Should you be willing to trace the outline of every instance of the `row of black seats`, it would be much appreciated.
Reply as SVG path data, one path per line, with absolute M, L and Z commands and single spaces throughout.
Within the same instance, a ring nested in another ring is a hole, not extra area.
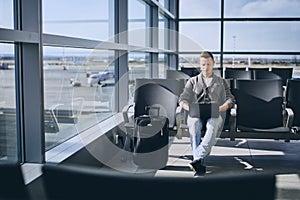
M 224 77 L 222 68 L 214 68 L 214 72 L 215 74 L 225 78 L 226 79 L 233 79 L 237 78 L 248 79 L 261 79 L 280 78 L 282 81 L 282 85 L 285 86 L 286 84 L 287 79 L 288 79 L 292 78 L 293 72 L 293 68 L 289 67 L 284 67 L 286 68 L 270 68 L 272 70 L 269 70 L 269 68 L 250 68 L 247 71 L 247 68 L 226 68 L 224 72 Z M 201 68 L 193 68 L 181 67 L 180 73 L 181 72 L 182 72 L 191 77 L 191 76 L 195 76 L 199 74 L 201 70 L 199 69 Z
M 234 79 L 231 90 L 236 99 L 236 103 L 237 107 L 236 112 L 235 129 L 226 135 L 232 139 L 237 137 L 250 138 L 284 139 L 286 141 L 294 139 L 300 140 L 299 127 L 300 123 L 299 116 L 300 115 L 299 108 L 299 104 L 294 102 L 300 100 L 300 96 L 297 90 L 299 91 L 300 81 L 295 79 L 288 79 L 287 82 L 286 92 L 283 92 L 283 89 L 281 79 L 262 79 L 256 80 Z
M 276 189 L 275 185 L 276 179 L 274 174 L 267 173 L 238 175 L 228 174 L 200 178 L 178 177 L 158 177 L 140 174 L 130 174 L 106 170 L 99 168 L 83 166 L 58 165 L 46 164 L 42 166 L 42 174 L 40 178 L 41 181 L 38 187 L 43 191 L 39 191 L 30 190 L 30 185 L 25 185 L 22 173 L 21 166 L 17 164 L 0 164 L 0 172 L 1 176 L 0 189 L 0 199 L 11 200 L 48 199 L 46 200 L 59 199 L 132 199 L 155 199 L 165 197 L 169 199 L 193 199 L 199 197 L 206 199 L 261 199 L 268 200 L 275 199 Z M 217 192 L 213 192 L 217 188 Z
M 293 102 L 297 102 L 299 98 L 296 85 L 300 83 L 299 80 L 288 79 L 287 93 L 283 92 L 282 82 L 280 78 L 269 79 L 225 79 L 232 84 L 231 90 L 236 99 L 236 104 L 235 108 L 227 112 L 223 130 L 220 137 L 235 140 L 235 138 L 276 139 L 282 139 L 287 141 L 300 139 L 299 128 L 299 111 L 298 104 Z M 135 152 L 136 148 L 133 145 L 138 132 L 142 129 L 133 122 L 141 116 L 148 115 L 155 115 L 167 117 L 169 128 L 177 127 L 177 137 L 189 136 L 188 129 L 185 121 L 187 114 L 176 113 L 176 109 L 178 105 L 178 98 L 182 91 L 186 82 L 187 78 L 171 79 L 167 72 L 167 79 L 150 79 L 144 78 L 136 79 L 135 83 L 134 104 L 125 107 L 123 111 L 125 126 L 126 138 L 124 144 L 124 148 L 125 152 Z M 163 152 L 158 152 L 161 157 L 161 167 L 167 163 L 168 151 L 166 147 Z M 168 142 L 161 137 L 162 141 L 157 140 L 152 145 L 160 145 L 168 146 Z M 128 107 L 134 106 L 133 116 L 128 116 Z M 150 149 L 145 144 L 144 149 Z M 144 140 L 137 138 L 137 141 Z M 161 126 L 156 130 L 161 130 Z M 291 83 L 294 83 L 294 88 Z M 285 98 L 284 94 L 288 95 Z M 148 134 L 150 139 L 151 134 Z M 179 120 L 174 117 L 177 116 Z
M 287 142 L 291 139 L 299 139 L 299 135 L 289 134 L 290 133 L 295 133 L 299 132 L 300 119 L 299 118 L 300 113 L 297 104 L 292 103 L 299 100 L 299 94 L 297 94 L 297 90 L 299 90 L 299 80 L 292 78 L 293 72 L 293 68 L 271 68 L 271 72 L 268 68 L 263 68 L 261 69 L 242 70 L 232 69 L 225 69 L 225 79 L 231 82 L 230 83 L 232 93 L 236 96 L 238 108 L 237 119 L 237 130 L 247 132 L 260 132 L 270 134 L 272 138 L 277 139 L 284 138 Z M 259 135 L 254 134 L 254 138 L 261 137 L 265 137 L 264 133 Z M 246 133 L 245 137 L 250 137 Z
M 299 131 L 300 119 L 300 113 L 298 104 L 300 97 L 298 93 L 300 81 L 296 79 L 287 78 L 287 86 L 282 87 L 283 83 L 281 78 L 272 72 L 265 70 L 255 70 L 251 71 L 237 70 L 230 70 L 226 69 L 225 74 L 227 71 L 226 79 L 231 86 L 231 90 L 235 97 L 237 105 L 236 108 L 235 116 L 229 116 L 231 112 L 228 112 L 221 137 L 229 137 L 233 140 L 238 137 L 247 138 L 258 138 L 281 139 L 288 141 L 291 139 L 300 139 Z M 185 74 L 179 71 L 169 70 L 167 72 L 167 78 L 180 79 L 186 79 Z

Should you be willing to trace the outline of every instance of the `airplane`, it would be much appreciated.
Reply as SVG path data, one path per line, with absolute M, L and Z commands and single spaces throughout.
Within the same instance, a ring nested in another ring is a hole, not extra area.
M 88 84 L 92 87 L 96 84 L 101 85 L 101 82 L 115 78 L 114 77 L 114 73 L 111 71 L 103 71 L 105 72 L 100 72 L 97 74 L 92 74 L 88 76 Z

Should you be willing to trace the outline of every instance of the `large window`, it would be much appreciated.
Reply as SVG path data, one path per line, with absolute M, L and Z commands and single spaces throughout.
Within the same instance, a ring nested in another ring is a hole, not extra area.
M 220 0 L 208 0 L 210 1 L 204 0 L 180 0 L 179 10 L 179 14 L 180 18 L 206 18 L 211 18 L 220 17 L 221 15 L 221 7 Z
M 200 54 L 179 54 L 179 69 L 182 68 L 200 68 Z M 219 68 L 220 66 L 220 55 L 216 54 L 214 54 L 214 58 L 215 62 L 214 68 Z
M 43 0 L 43 33 L 62 35 L 75 37 L 79 37 L 88 39 L 105 40 L 113 36 L 113 6 L 111 5 L 114 1 L 106 0 L 90 0 L 80 1 L 66 0 L 62 1 L 58 0 Z
M 179 28 L 179 50 L 182 51 L 202 51 L 203 49 L 212 51 L 216 51 L 220 49 L 220 23 L 218 22 L 181 22 Z
M 236 1 L 238 0 L 225 0 L 224 3 L 224 7 L 225 7 L 224 11 L 225 17 L 236 17 L 240 18 L 247 17 L 253 18 L 251 17 L 268 17 L 272 18 L 281 17 L 299 17 L 300 13 L 300 1 L 296 0 L 286 0 L 282 1 L 278 0 L 250 0 L 246 1 L 242 0 Z
M 18 160 L 19 149 L 18 140 L 19 136 L 17 134 L 17 127 L 16 123 L 17 119 L 16 104 L 16 100 L 15 96 L 16 92 L 15 85 L 16 80 L 15 76 L 14 47 L 12 44 L 6 44 L 0 43 L 0 104 L 0 161 L 13 161 L 13 162 Z
M 132 52 L 128 54 L 129 80 L 129 102 L 133 102 L 134 91 L 135 85 L 135 79 L 140 78 L 150 78 L 151 76 L 151 66 L 148 53 L 140 53 Z
M 76 140 L 78 132 L 84 135 L 89 132 L 90 128 L 102 122 L 116 114 L 133 95 L 134 82 L 136 78 L 165 77 L 166 64 L 172 59 L 166 55 L 171 55 L 168 26 L 172 24 L 172 28 L 176 29 L 176 12 L 177 2 L 167 0 L 161 1 L 131 0 L 90 0 L 82 1 L 34 0 L 29 4 L 21 4 L 20 1 L 5 0 L 0 2 L 0 90 L 1 94 L 0 99 L 0 160 L 15 160 L 27 162 L 42 163 L 49 158 L 44 152 L 59 154 L 69 147 L 70 143 L 65 142 L 71 138 Z M 126 84 L 115 86 L 124 77 Z M 176 51 L 177 42 L 173 41 L 172 50 Z M 121 33 L 123 37 L 115 37 L 115 33 Z M 158 31 L 159 27 L 163 30 L 161 36 Z M 174 55 L 172 61 L 176 64 L 176 59 Z
M 64 141 L 101 121 L 111 115 L 114 111 L 114 69 L 113 52 L 109 51 L 101 51 L 70 48 L 44 47 L 44 80 L 45 90 L 44 94 L 45 104 L 45 124 L 46 148 L 48 149 Z
M 236 55 L 238 54 L 226 54 L 225 56 L 224 54 L 223 66 L 226 68 L 249 68 L 247 69 L 254 68 L 269 68 L 269 70 L 272 70 L 272 68 L 292 68 L 298 66 L 299 66 L 300 61 L 299 60 L 299 55 L 262 55 L 254 54 L 248 55 L 242 54 Z M 299 76 L 298 72 L 297 72 L 293 75 L 295 75 Z
M 166 78 L 166 70 L 170 68 L 168 65 L 168 54 L 159 54 L 158 59 L 158 77 L 161 78 Z
M 169 32 L 168 19 L 162 15 L 159 15 L 159 45 L 158 45 L 160 49 L 169 49 L 169 40 L 168 42 L 169 36 Z
M 113 42 L 115 30 L 115 18 L 114 1 L 107 0 L 69 1 L 56 1 L 43 0 L 43 33 L 53 36 L 45 39 L 47 46 L 44 46 L 43 52 L 44 88 L 44 97 L 45 121 L 44 126 L 45 132 L 46 150 L 50 149 L 93 126 L 111 116 L 115 113 L 115 74 L 114 51 L 105 49 L 113 49 L 112 45 L 102 45 L 101 41 L 108 41 Z M 68 38 L 67 46 L 64 38 Z
M 149 13 L 150 6 L 145 3 L 141 1 L 137 0 L 128 0 L 128 44 L 138 46 L 145 47 L 149 47 L 151 44 L 150 38 L 151 36 L 151 30 L 149 30 L 150 24 L 149 26 L 149 21 L 150 11 Z
M 184 59 L 179 58 L 179 64 L 183 66 L 193 64 L 197 58 L 193 54 L 197 55 L 203 50 L 209 50 L 216 54 L 220 54 L 220 66 L 225 68 L 228 67 L 267 67 L 271 68 L 276 67 L 293 67 L 296 75 L 298 70 L 298 62 L 300 51 L 298 44 L 300 43 L 299 31 L 300 25 L 299 14 L 300 16 L 300 2 L 293 0 L 280 1 L 276 0 L 243 0 L 239 1 L 233 0 L 216 0 L 212 1 L 196 0 L 180 0 L 179 21 L 179 52 L 182 57 L 188 56 Z
M 255 22 L 239 22 L 236 21 L 232 22 L 226 22 L 224 25 L 224 50 L 227 51 L 274 51 L 278 52 L 287 51 L 287 52 L 294 51 L 300 51 L 299 45 L 300 41 L 299 34 L 300 36 L 300 22 Z

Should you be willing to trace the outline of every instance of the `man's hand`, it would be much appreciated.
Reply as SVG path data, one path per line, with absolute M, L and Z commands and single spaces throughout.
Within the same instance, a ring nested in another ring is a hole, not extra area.
M 229 109 L 229 107 L 227 103 L 222 104 L 224 105 L 219 106 L 219 110 L 220 112 L 225 111 Z
M 181 101 L 183 102 L 180 102 L 181 106 L 184 110 L 189 111 L 189 103 L 185 101 Z

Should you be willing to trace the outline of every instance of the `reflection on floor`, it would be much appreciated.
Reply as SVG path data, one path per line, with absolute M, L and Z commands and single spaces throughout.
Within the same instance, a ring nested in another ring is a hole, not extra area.
M 213 148 L 211 154 L 206 160 L 207 168 L 207 172 L 206 176 L 211 176 L 219 174 L 255 173 L 257 174 L 267 172 L 276 173 L 276 189 L 277 187 L 276 199 L 300 199 L 300 141 L 292 141 L 288 143 L 283 141 L 246 139 L 236 139 L 236 141 L 230 141 L 227 139 L 219 139 L 217 143 Z M 170 150 L 168 165 L 165 169 L 157 171 L 156 176 L 193 176 L 193 172 L 189 171 L 188 164 L 192 156 L 189 138 L 178 139 L 174 137 Z
M 294 141 L 288 142 L 271 140 L 239 139 L 232 141 L 228 139 L 219 139 L 217 143 L 213 148 L 211 154 L 206 160 L 207 170 L 206 176 L 210 176 L 228 174 L 243 174 L 250 173 L 254 174 L 267 173 L 276 173 L 276 186 L 277 190 L 276 195 L 276 199 L 300 199 L 300 141 Z M 173 136 L 170 140 L 168 165 L 166 167 L 155 172 L 155 176 L 170 176 L 193 177 L 194 172 L 191 171 L 189 167 L 192 157 L 191 146 L 189 142 L 189 138 L 185 137 L 178 139 Z M 122 154 L 116 156 L 111 162 L 116 165 L 122 166 L 122 170 L 138 173 L 145 172 L 151 172 L 144 169 L 140 169 L 132 163 L 131 159 L 122 160 Z M 122 164 L 117 164 L 116 162 L 122 162 Z

